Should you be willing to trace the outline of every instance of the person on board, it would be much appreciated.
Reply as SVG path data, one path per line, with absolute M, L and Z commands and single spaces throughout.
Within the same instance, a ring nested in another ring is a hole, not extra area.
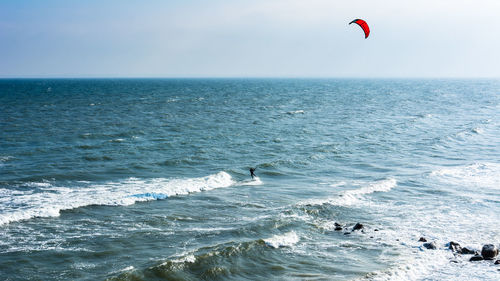
M 254 172 L 256 169 L 257 168 L 250 168 L 249 171 L 250 169 L 250 174 L 253 180 L 254 178 L 255 177 L 257 176 L 255 175 Z

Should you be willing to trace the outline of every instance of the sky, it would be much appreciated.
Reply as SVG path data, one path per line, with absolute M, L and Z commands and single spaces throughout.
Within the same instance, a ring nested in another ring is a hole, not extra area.
M 59 0 L 0 0 L 0 77 L 306 77 L 421 78 L 500 78 L 500 0 L 351 0 L 156 0 L 152 1 L 126 0 L 75 1 Z M 357 17 L 366 20 L 372 31 L 366 40 L 360 27 L 348 23 Z

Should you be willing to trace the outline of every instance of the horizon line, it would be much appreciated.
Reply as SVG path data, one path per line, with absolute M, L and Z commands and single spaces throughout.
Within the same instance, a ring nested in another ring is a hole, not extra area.
M 363 77 L 361 76 L 0 76 L 0 80 L 17 79 L 21 80 L 36 79 L 90 79 L 194 79 L 192 80 L 199 79 L 465 79 L 489 79 L 493 80 L 500 79 L 500 77 L 492 76 L 370 76 Z

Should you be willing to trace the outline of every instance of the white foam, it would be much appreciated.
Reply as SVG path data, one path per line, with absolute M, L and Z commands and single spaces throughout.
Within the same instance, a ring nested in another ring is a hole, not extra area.
M 14 159 L 14 157 L 10 156 L 0 156 L 0 167 L 5 166 L 5 164 L 4 163 L 12 159 Z
M 478 127 L 471 129 L 472 132 L 478 134 L 483 134 L 484 132 L 484 130 L 482 128 Z
M 398 263 L 391 267 L 385 270 L 373 272 L 368 276 L 370 280 L 419 280 L 427 276 L 429 272 L 436 269 L 437 266 L 441 266 L 445 263 L 449 263 L 449 259 L 443 255 L 443 252 L 434 250 L 435 251 L 427 251 L 421 255 L 425 255 L 428 259 L 427 263 L 423 256 L 410 256 L 400 257 Z M 368 278 L 363 278 L 361 279 L 365 280 Z
M 290 232 L 280 235 L 274 235 L 273 237 L 266 239 L 264 239 L 264 242 L 269 246 L 275 248 L 286 247 L 290 247 L 294 245 L 299 242 L 299 237 L 294 231 L 290 231 Z
M 377 213 L 383 216 L 382 220 L 387 227 L 377 232 L 378 239 L 393 248 L 388 253 L 387 259 L 383 254 L 380 260 L 394 260 L 386 269 L 371 273 L 360 280 L 499 280 L 499 273 L 492 263 L 484 262 L 472 263 L 468 261 L 471 255 L 454 255 L 445 245 L 450 241 L 454 241 L 471 249 L 479 249 L 486 243 L 496 243 L 499 233 L 498 229 L 494 227 L 498 223 L 497 203 L 492 203 L 486 207 L 480 204 L 463 204 L 461 196 L 468 200 L 478 198 L 498 199 L 498 188 L 500 172 L 500 164 L 492 163 L 474 163 L 474 164 L 450 167 L 440 167 L 429 175 L 433 182 L 432 188 L 437 191 L 446 191 L 446 195 L 440 196 L 436 201 L 436 195 L 421 193 L 417 202 L 411 198 L 403 198 L 398 202 L 380 202 L 376 209 Z M 436 242 L 438 249 L 433 250 L 424 249 L 418 239 L 422 235 L 430 241 Z M 397 260 L 393 259 L 397 252 Z
M 359 203 L 365 200 L 365 195 L 377 192 L 385 192 L 389 191 L 397 185 L 397 181 L 392 178 L 387 179 L 363 185 L 360 188 L 356 189 L 347 190 L 342 192 L 337 196 L 331 198 L 315 200 L 310 200 L 301 204 L 305 205 L 309 204 L 318 205 L 329 204 L 339 206 L 347 206 Z M 342 184 L 335 184 L 331 187 L 337 187 L 346 183 L 342 182 Z
M 12 159 L 14 159 L 14 157 L 12 156 L 0 156 L 0 162 L 6 162 Z
M 499 273 L 496 266 L 491 262 L 470 262 L 469 260 L 472 255 L 455 255 L 449 250 L 444 247 L 433 250 L 421 250 L 415 249 L 407 253 L 408 249 L 401 249 L 401 252 L 407 252 L 403 255 L 400 255 L 396 263 L 383 270 L 373 272 L 366 276 L 357 280 L 498 280 Z M 444 244 L 438 243 L 438 247 Z
M 444 182 L 463 186 L 464 185 L 475 187 L 485 187 L 493 189 L 500 189 L 500 164 L 494 163 L 476 163 L 469 165 L 438 169 L 430 174 L 439 180 Z
M 254 179 L 241 181 L 236 184 L 241 185 L 253 186 L 262 185 L 263 183 L 258 176 L 253 178 Z
M 162 263 L 161 266 L 164 266 L 170 264 L 168 263 L 173 263 L 178 264 L 182 267 L 184 264 L 188 263 L 192 263 L 196 262 L 196 258 L 192 252 L 185 252 L 181 254 L 174 257 L 172 257 L 172 259 Z
M 27 183 L 24 185 L 31 187 L 50 187 L 52 186 L 51 183 L 47 182 L 29 182 L 31 183 Z
M 1 189 L 0 194 L 5 195 L 0 198 L 0 225 L 16 221 L 39 217 L 52 217 L 59 216 L 60 211 L 92 205 L 129 205 L 139 201 L 146 201 L 178 195 L 185 195 L 191 193 L 212 190 L 217 188 L 228 187 L 235 183 L 230 175 L 224 171 L 219 173 L 200 178 L 172 179 L 159 178 L 147 180 L 134 178 L 130 178 L 124 181 L 90 185 L 86 187 L 74 188 L 53 186 L 47 183 L 34 184 L 43 188 L 32 191 L 21 191 Z M 147 196 L 138 196 L 148 193 L 162 195 L 161 197 Z
M 297 110 L 293 111 L 289 111 L 286 113 L 290 115 L 299 114 L 303 114 L 305 113 L 304 110 Z

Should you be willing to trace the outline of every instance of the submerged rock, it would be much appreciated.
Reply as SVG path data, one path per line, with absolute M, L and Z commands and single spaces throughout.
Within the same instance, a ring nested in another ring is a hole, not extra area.
M 463 254 L 479 254 L 479 253 L 473 250 L 469 249 L 465 247 L 462 248 L 460 253 Z
M 428 249 L 437 249 L 436 243 L 434 242 L 427 242 L 429 243 L 424 243 L 423 246 Z
M 488 245 L 484 245 L 482 249 L 481 254 L 486 260 L 491 260 L 495 258 L 498 254 L 498 249 L 495 245 L 491 244 L 486 244 Z
M 360 230 L 364 228 L 364 225 L 360 223 L 355 223 L 357 224 L 353 227 L 352 231 Z
M 454 252 L 461 253 L 462 253 L 462 247 L 458 244 L 460 243 L 458 243 L 451 241 L 447 244 L 449 245 L 448 248 Z
M 484 260 L 483 256 L 479 255 L 473 255 L 475 256 L 471 257 L 469 261 L 479 261 Z
M 427 239 L 423 237 L 419 237 L 421 238 L 417 241 L 420 242 L 427 242 Z
M 494 264 L 496 265 L 500 265 L 500 260 L 496 260 Z

